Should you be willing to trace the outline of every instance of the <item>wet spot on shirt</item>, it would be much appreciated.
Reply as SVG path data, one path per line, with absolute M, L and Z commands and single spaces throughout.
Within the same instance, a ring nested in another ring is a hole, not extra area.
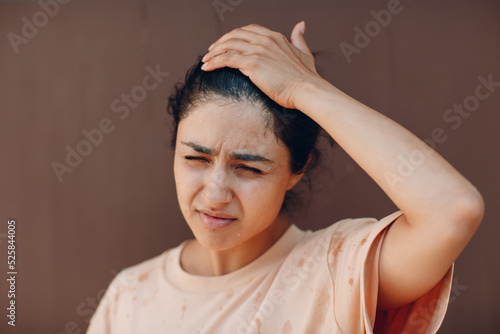
M 227 297 L 228 299 L 232 297 L 233 293 L 233 289 L 229 289 L 231 290 L 227 291 L 226 295 L 226 299 Z
M 143 282 L 144 281 L 148 278 L 149 274 L 150 273 L 144 273 L 140 275 L 138 279 L 139 282 Z
M 221 306 L 220 305 L 219 310 L 222 310 L 224 308 Z
M 182 309 L 181 322 L 183 320 L 186 309 L 186 305 L 183 305 Z
M 345 239 L 342 232 L 337 231 L 333 233 L 329 248 L 330 250 L 328 255 L 330 256 L 337 257 L 338 254 L 341 250 L 342 252 L 341 248 Z
M 366 243 L 367 239 L 365 238 L 363 238 L 360 243 L 360 245 L 362 245 Z
M 329 287 L 324 287 L 317 290 L 315 302 L 310 313 L 311 317 L 309 320 L 309 325 L 305 332 L 306 333 L 318 333 L 323 325 L 326 318 L 326 314 L 331 311 L 329 307 L 331 303 L 331 293 Z
M 291 333 L 292 328 L 290 320 L 287 320 L 283 326 L 282 333 L 283 334 L 287 334 Z
M 258 292 L 256 296 L 253 301 L 253 303 L 258 304 L 260 301 L 261 296 L 261 292 Z
M 256 318 L 256 322 L 258 331 L 258 334 L 261 334 L 261 328 L 262 322 L 260 318 Z
M 137 298 L 137 296 L 134 296 L 132 300 L 135 301 Z
M 305 261 L 305 259 L 303 258 L 301 258 L 298 264 L 299 267 L 302 267 L 304 265 Z
M 130 318 L 130 313 L 127 313 L 126 316 L 127 319 Z
M 348 282 L 350 286 L 353 286 L 354 281 L 353 280 L 351 277 Z
M 146 299 L 144 299 L 142 304 L 143 306 L 147 306 L 149 301 Z
M 348 266 L 348 270 L 351 270 L 351 268 L 352 267 Z
M 332 250 L 333 256 L 336 257 L 341 250 L 341 248 L 345 239 L 345 237 L 341 238 L 336 242 L 336 243 L 333 249 Z

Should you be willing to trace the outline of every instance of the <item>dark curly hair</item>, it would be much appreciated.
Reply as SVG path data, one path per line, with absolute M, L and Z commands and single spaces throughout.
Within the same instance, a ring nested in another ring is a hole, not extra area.
M 188 115 L 191 110 L 204 103 L 222 99 L 234 102 L 253 103 L 268 112 L 267 127 L 271 126 L 276 137 L 284 143 L 290 152 L 290 171 L 296 174 L 305 173 L 303 178 L 311 190 L 311 179 L 307 177 L 310 171 L 317 165 L 320 158 L 320 151 L 315 147 L 321 127 L 307 115 L 296 109 L 290 109 L 282 107 L 262 92 L 250 79 L 237 69 L 226 67 L 208 71 L 200 70 L 203 64 L 201 60 L 202 56 L 198 56 L 198 62 L 187 71 L 184 82 L 177 82 L 174 87 L 174 91 L 168 98 L 167 113 L 173 116 L 171 141 L 170 146 L 175 151 L 177 132 L 179 122 Z M 281 209 L 290 211 L 290 203 L 297 204 L 296 195 L 291 189 L 286 194 Z M 311 159 L 308 164 L 309 155 Z

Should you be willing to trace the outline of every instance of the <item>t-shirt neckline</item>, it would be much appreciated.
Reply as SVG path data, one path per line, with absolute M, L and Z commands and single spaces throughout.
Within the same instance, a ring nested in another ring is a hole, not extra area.
M 181 267 L 180 260 L 180 255 L 183 249 L 190 240 L 186 240 L 176 247 L 170 250 L 167 254 L 165 266 L 165 272 L 166 278 L 174 287 L 185 292 L 202 293 L 215 293 L 224 292 L 243 284 L 247 284 L 256 279 L 270 272 L 273 268 L 277 268 L 277 264 L 284 259 L 303 237 L 305 232 L 300 229 L 294 224 L 290 224 L 289 228 L 282 235 L 272 246 L 257 258 L 245 266 L 237 270 L 227 274 L 218 276 L 204 276 L 194 275 L 187 272 Z

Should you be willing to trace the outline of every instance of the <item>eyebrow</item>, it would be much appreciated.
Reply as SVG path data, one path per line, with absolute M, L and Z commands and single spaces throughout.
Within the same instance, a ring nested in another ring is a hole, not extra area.
M 231 159 L 249 161 L 258 161 L 270 163 L 274 163 L 274 161 L 272 160 L 259 155 L 254 154 L 240 153 L 231 152 L 229 155 Z M 190 147 L 194 150 L 201 153 L 210 155 L 214 155 L 214 151 L 213 150 L 192 142 L 187 142 L 181 141 L 181 143 Z

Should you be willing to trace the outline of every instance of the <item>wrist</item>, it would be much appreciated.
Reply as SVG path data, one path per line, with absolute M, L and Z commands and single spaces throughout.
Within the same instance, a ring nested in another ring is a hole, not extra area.
M 344 93 L 330 83 L 324 79 L 320 77 L 316 77 L 309 80 L 302 82 L 297 91 L 297 95 L 295 101 L 295 109 L 299 110 L 311 116 L 308 112 L 311 110 L 314 110 L 316 105 L 322 103 L 320 102 L 324 100 L 333 96 L 339 95 Z

